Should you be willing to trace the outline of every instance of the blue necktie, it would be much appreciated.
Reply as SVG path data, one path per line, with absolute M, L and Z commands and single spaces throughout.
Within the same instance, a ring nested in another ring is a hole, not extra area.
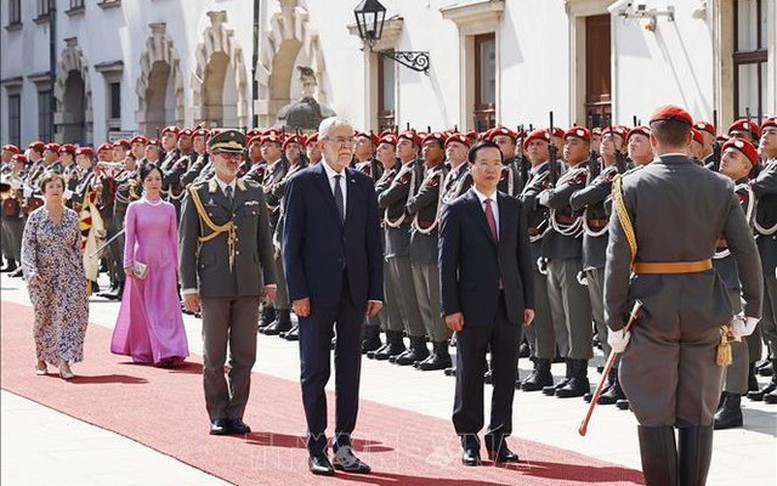
M 335 179 L 334 196 L 336 205 L 341 221 L 344 222 L 345 220 L 345 209 L 344 204 L 343 193 L 340 184 L 341 175 L 335 175 L 334 178 Z

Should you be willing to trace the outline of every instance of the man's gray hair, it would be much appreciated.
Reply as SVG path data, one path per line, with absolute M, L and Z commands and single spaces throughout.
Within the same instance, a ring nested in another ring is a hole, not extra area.
M 339 116 L 333 116 L 325 119 L 321 121 L 318 131 L 319 139 L 322 140 L 329 137 L 333 130 L 341 126 L 347 126 L 352 128 L 352 124 L 347 118 Z

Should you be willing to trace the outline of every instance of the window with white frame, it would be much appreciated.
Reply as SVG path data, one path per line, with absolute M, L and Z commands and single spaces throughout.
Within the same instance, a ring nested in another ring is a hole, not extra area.
M 767 100 L 767 68 L 768 54 L 767 49 L 769 28 L 767 11 L 769 3 L 765 0 L 734 0 L 734 114 L 736 118 L 744 117 L 748 110 L 755 117 L 759 118 L 764 115 L 764 111 Z

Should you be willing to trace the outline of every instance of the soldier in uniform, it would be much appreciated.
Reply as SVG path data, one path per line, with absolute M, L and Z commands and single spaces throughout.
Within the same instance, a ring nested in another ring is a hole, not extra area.
M 748 341 L 755 339 L 760 351 L 760 334 L 755 332 L 739 342 L 731 343 L 733 362 L 726 370 L 724 386 L 720 405 L 714 417 L 714 426 L 715 430 L 742 427 L 743 417 L 741 409 L 741 397 L 748 392 L 748 368 L 750 364 Z M 754 146 L 744 139 L 733 138 L 724 143 L 720 167 L 720 173 L 730 178 L 733 182 L 748 223 L 751 226 L 754 213 L 755 197 L 749 185 L 748 181 L 758 162 L 758 155 Z M 717 241 L 716 251 L 713 257 L 713 266 L 722 279 L 735 314 L 741 313 L 740 284 L 736 263 L 728 248 L 727 242 L 722 238 Z
M 14 272 L 17 268 L 17 261 L 11 248 L 11 238 L 10 227 L 4 222 L 8 218 L 12 218 L 15 212 L 19 212 L 19 205 L 16 199 L 11 197 L 11 188 L 2 190 L 6 193 L 2 202 L 3 206 L 3 222 L 0 231 L 2 238 L 3 255 L 7 263 L 0 271 L 4 273 L 9 272 Z M 0 155 L 0 174 L 2 174 L 2 182 L 10 185 L 10 176 L 15 170 L 15 164 L 13 157 L 19 153 L 19 148 L 11 144 L 3 145 Z M 18 177 L 17 173 L 14 178 Z
M 96 152 L 97 160 L 101 162 L 113 162 L 114 151 L 111 143 L 105 142 L 98 147 Z
M 744 119 L 739 119 L 730 125 L 727 131 L 728 137 L 732 137 L 743 138 L 749 141 L 753 144 L 757 144 L 761 134 L 759 126 L 755 121 Z
M 614 351 L 623 353 L 620 369 L 621 383 L 639 423 L 639 439 L 643 471 L 648 485 L 705 484 L 712 453 L 713 415 L 721 393 L 723 367 L 718 365 L 716 354 L 722 333 L 730 333 L 737 339 L 752 332 L 760 316 L 762 279 L 757 250 L 731 181 L 696 165 L 686 154 L 691 141 L 692 117 L 684 110 L 674 106 L 663 106 L 650 117 L 651 143 L 659 159 L 640 170 L 632 172 L 613 183 L 614 210 L 610 220 L 610 235 L 605 272 L 605 316 L 610 329 L 608 340 Z M 744 317 L 732 319 L 733 312 L 720 276 L 712 269 L 711 258 L 720 235 L 725 238 L 738 266 L 744 301 Z M 643 304 L 643 310 L 633 328 L 625 330 L 626 319 L 635 298 Z M 675 439 L 674 427 L 679 428 L 679 454 Z
M 769 383 L 759 391 L 749 393 L 748 397 L 756 401 L 762 400 L 777 405 L 777 238 L 777 119 L 769 118 L 763 124 L 763 131 L 759 146 L 759 155 L 764 166 L 758 175 L 750 184 L 757 199 L 757 207 L 755 220 L 756 240 L 762 263 L 765 293 L 763 318 L 759 326 L 765 343 L 771 354 L 772 377 Z M 757 350 L 751 349 L 753 357 L 760 356 L 760 345 Z
M 322 160 L 322 153 L 320 148 L 318 145 L 318 132 L 311 134 L 305 141 L 306 153 L 307 157 L 310 165 L 314 165 L 318 163 Z
M 272 301 L 276 290 L 271 236 L 263 189 L 253 181 L 235 178 L 246 142 L 245 135 L 235 130 L 226 130 L 208 140 L 216 173 L 213 178 L 190 187 L 184 200 L 179 231 L 180 249 L 180 272 L 185 306 L 190 313 L 202 310 L 203 328 L 203 377 L 206 405 L 210 420 L 210 435 L 249 434 L 251 428 L 242 421 L 250 390 L 251 370 L 256 358 L 256 325 L 261 297 Z M 228 347 L 230 355 L 229 387 L 224 372 Z
M 695 129 L 700 132 L 702 139 L 701 157 L 702 163 L 705 166 L 712 162 L 713 152 L 713 148 L 716 138 L 716 134 L 715 127 L 709 122 L 701 120 L 697 120 L 694 124 Z
M 296 340 L 298 332 L 292 332 L 291 311 L 291 304 L 289 300 L 283 264 L 283 257 L 282 238 L 284 213 L 283 200 L 288 182 L 294 175 L 307 166 L 306 160 L 303 156 L 299 138 L 295 135 L 291 135 L 284 140 L 282 147 L 287 169 L 280 180 L 269 187 L 269 191 L 272 198 L 278 201 L 278 217 L 273 229 L 273 238 L 276 280 L 278 284 L 278 289 L 274 303 L 277 316 L 275 322 L 259 330 L 265 335 L 282 335 L 285 339 L 288 335 L 289 340 Z
M 544 237 L 550 228 L 548 209 L 538 203 L 538 195 L 547 187 L 550 166 L 548 149 L 550 138 L 546 130 L 538 129 L 530 132 L 523 141 L 523 150 L 531 164 L 528 181 L 520 196 L 527 214 L 528 232 L 532 262 L 537 264 L 533 265 L 535 296 L 535 313 L 534 324 L 525 329 L 533 363 L 533 372 L 520 383 L 521 390 L 530 392 L 542 390 L 548 387 L 553 387 L 553 377 L 551 373 L 551 362 L 555 356 L 557 343 L 562 356 L 568 355 L 568 338 L 562 321 L 555 327 L 548 297 L 547 264 L 542 252 Z
M 611 350 L 606 341 L 607 329 L 604 321 L 603 288 L 606 246 L 608 239 L 608 214 L 605 203 L 611 191 L 612 181 L 618 173 L 615 157 L 602 158 L 604 163 L 600 170 L 595 166 L 596 173 L 589 171 L 589 180 L 586 186 L 576 191 L 570 198 L 570 205 L 575 210 L 583 210 L 583 269 L 596 330 L 605 356 L 609 356 Z M 616 362 L 606 378 L 607 384 L 599 399 L 598 404 L 614 404 L 619 400 L 625 398 L 618 380 L 618 366 Z M 580 144 L 586 134 L 584 129 L 574 129 L 574 133 L 584 136 L 568 139 L 571 144 Z M 600 160 L 594 159 L 594 163 L 598 165 Z M 590 400 L 590 394 L 585 397 Z
M 139 161 L 145 158 L 145 147 L 149 144 L 149 140 L 146 136 L 142 135 L 135 135 L 130 141 L 130 147 L 131 153 L 134 158 Z
M 271 191 L 273 186 L 282 180 L 286 173 L 288 165 L 283 158 L 283 152 L 282 147 L 283 139 L 276 131 L 268 131 L 263 137 L 260 147 L 262 156 L 267 164 L 262 182 L 269 219 L 271 234 L 275 234 L 280 214 L 280 198 L 273 195 Z M 287 302 L 279 303 L 274 301 L 264 306 L 259 324 L 260 332 L 262 328 L 278 325 L 280 320 L 285 320 L 285 316 L 290 314 L 290 306 Z M 280 282 L 286 280 L 277 276 L 283 272 L 281 256 L 279 254 L 275 259 L 274 273 Z M 277 307 L 278 304 L 283 305 L 283 309 Z
M 554 188 L 552 184 L 539 195 L 538 203 L 550 209 L 549 217 L 551 228 L 543 241 L 543 255 L 547 260 L 548 295 L 553 321 L 564 325 L 569 341 L 567 360 L 569 372 L 566 383 L 556 387 L 553 394 L 560 398 L 580 397 L 591 390 L 587 376 L 588 360 L 593 356 L 592 341 L 592 312 L 588 292 L 582 284 L 582 214 L 572 209 L 569 202 L 572 194 L 583 187 L 588 176 L 588 164 L 590 144 L 590 131 L 581 127 L 574 127 L 565 134 L 564 156 L 568 165 L 567 171 L 559 177 Z
M 503 167 L 498 190 L 512 196 L 518 196 L 526 182 L 522 179 L 520 167 L 522 162 L 521 159 L 515 156 L 518 134 L 511 130 L 505 127 L 496 127 L 488 132 L 486 138 L 492 141 L 498 145 L 503 156 Z
M 415 132 L 408 130 L 399 135 L 397 141 L 397 152 L 402 166 L 389 187 L 378 194 L 378 205 L 384 212 L 384 227 L 386 234 L 386 243 L 385 256 L 389 264 L 389 280 L 396 291 L 403 323 L 410 340 L 410 348 L 397 356 L 388 359 L 399 365 L 411 365 L 417 361 L 422 361 L 428 357 L 429 351 L 426 345 L 426 332 L 416 297 L 410 260 L 410 226 L 412 220 L 406 209 L 407 200 L 415 194 L 424 177 L 423 165 L 419 164 L 418 153 L 420 143 Z
M 2 234 L 3 238 L 2 245 L 8 263 L 1 271 L 12 274 L 21 268 L 21 247 L 24 224 L 24 219 L 21 209 L 22 186 L 25 175 L 27 158 L 22 154 L 17 153 L 12 155 L 9 163 L 11 167 L 9 172 L 3 176 L 3 181 L 10 185 L 10 189 L 2 203 Z
M 260 134 L 248 139 L 248 166 L 244 172 L 244 176 L 256 182 L 261 184 L 264 178 L 265 172 L 267 165 L 262 156 L 261 149 L 262 136 Z
M 425 359 L 414 363 L 415 367 L 422 371 L 443 370 L 453 365 L 448 351 L 448 340 L 451 334 L 445 323 L 440 310 L 439 270 L 437 263 L 438 224 L 441 207 L 442 188 L 447 174 L 447 170 L 444 163 L 444 150 L 445 138 L 442 133 L 434 132 L 427 135 L 422 142 L 422 157 L 426 165 L 426 173 L 416 193 L 408 198 L 405 209 L 413 218 L 411 223 L 410 258 L 412 274 L 416 297 L 426 331 L 432 343 L 432 353 Z

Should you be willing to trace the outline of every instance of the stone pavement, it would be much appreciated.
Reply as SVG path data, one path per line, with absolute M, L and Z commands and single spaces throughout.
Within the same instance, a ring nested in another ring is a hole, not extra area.
M 85 423 L 4 391 L 0 395 L 2 413 L 2 473 L 0 480 L 4 485 L 31 484 L 41 485 L 86 484 L 174 484 L 179 485 L 224 484 L 221 480 L 119 435 Z M 578 436 L 577 429 L 587 406 L 581 399 L 562 400 L 535 393 L 516 392 L 514 407 L 514 436 L 518 439 L 516 453 L 521 453 L 521 438 L 534 440 L 640 470 L 639 450 L 636 435 L 636 422 L 631 414 L 611 407 L 598 407 L 585 438 Z M 716 432 L 713 461 L 708 484 L 741 486 L 775 484 L 777 480 L 777 407 L 744 399 L 745 428 Z M 454 380 L 437 372 L 424 372 L 365 359 L 363 363 L 361 398 L 449 420 L 452 407 Z M 278 338 L 260 335 L 257 362 L 254 371 L 296 381 L 299 376 L 298 345 Z M 120 304 L 93 296 L 90 306 L 90 322 L 112 329 Z M 10 279 L 4 273 L 0 281 L 1 300 L 30 305 L 22 279 Z M 183 316 L 191 353 L 202 354 L 201 321 L 190 316 Z M 520 360 L 521 376 L 529 373 L 531 364 L 528 360 Z M 562 365 L 554 365 L 554 375 L 563 375 Z M 207 433 L 207 423 L 190 425 Z M 486 414 L 490 401 L 490 387 L 486 389 Z M 592 383 L 599 379 L 592 370 Z M 255 400 L 249 407 L 262 407 Z M 47 467 L 40 467 L 42 458 Z

